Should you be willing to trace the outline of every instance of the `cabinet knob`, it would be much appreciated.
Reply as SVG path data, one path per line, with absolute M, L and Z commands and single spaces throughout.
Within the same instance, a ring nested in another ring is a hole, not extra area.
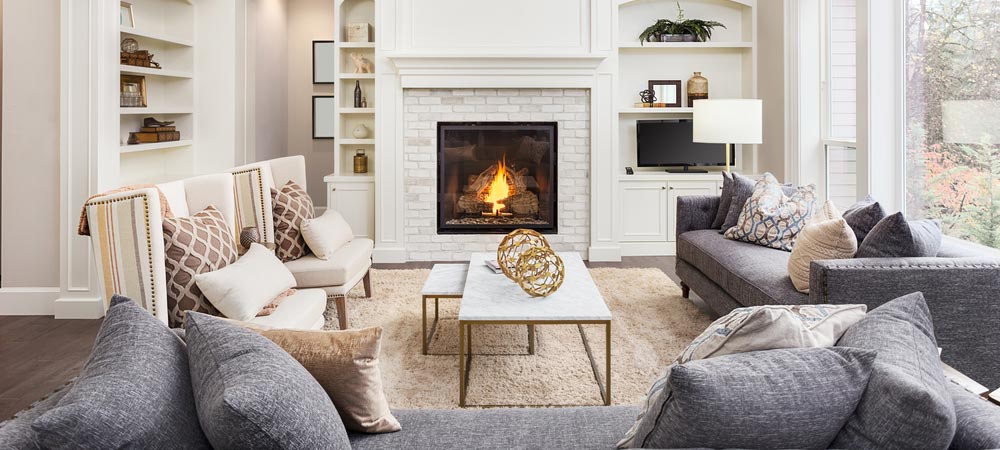
M 338 189 L 336 188 L 331 188 L 331 191 L 335 191 Z
M 669 187 L 670 190 L 674 190 L 674 187 L 672 186 Z

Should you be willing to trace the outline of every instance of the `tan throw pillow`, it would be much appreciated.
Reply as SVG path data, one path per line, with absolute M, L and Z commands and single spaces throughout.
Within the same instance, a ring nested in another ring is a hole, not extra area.
M 788 272 L 794 286 L 800 292 L 809 293 L 810 283 L 810 270 L 811 262 L 815 260 L 842 259 L 853 258 L 858 249 L 858 243 L 854 232 L 845 219 L 840 216 L 824 220 L 823 215 L 819 214 L 799 234 L 788 261 Z
M 220 269 L 236 261 L 238 257 L 235 241 L 223 216 L 215 207 L 209 206 L 204 210 L 188 217 L 178 217 L 164 218 L 162 222 L 163 231 L 168 310 L 168 322 L 172 328 L 181 325 L 185 311 L 192 310 L 212 315 L 219 315 L 218 310 L 209 302 L 195 282 L 196 275 Z
M 243 326 L 262 335 L 278 345 L 295 359 L 315 378 L 328 394 L 340 414 L 346 428 L 351 431 L 370 433 L 381 433 L 399 431 L 401 427 L 398 421 L 391 413 L 388 402 L 384 394 L 379 363 L 382 329 L 378 327 L 359 329 L 332 331 L 278 329 L 245 322 L 238 322 Z
M 300 228 L 303 221 L 313 218 L 314 214 L 313 203 L 305 190 L 290 180 L 281 190 L 271 189 L 275 240 L 276 247 L 275 253 L 282 262 L 286 262 L 298 259 L 305 255 L 307 251 L 306 244 L 302 235 Z

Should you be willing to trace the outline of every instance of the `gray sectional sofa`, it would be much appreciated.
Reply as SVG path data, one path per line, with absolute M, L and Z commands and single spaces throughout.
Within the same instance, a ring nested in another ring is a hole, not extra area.
M 738 307 L 774 304 L 836 304 L 863 303 L 872 309 L 890 300 L 915 291 L 923 292 L 933 317 L 937 341 L 942 350 L 942 360 L 989 388 L 1000 388 L 1000 314 L 1000 251 L 946 236 L 938 256 L 931 258 L 875 258 L 813 261 L 810 273 L 810 293 L 797 292 L 788 276 L 787 265 L 790 253 L 743 242 L 728 240 L 711 226 L 720 204 L 718 196 L 683 196 L 677 200 L 676 268 L 685 296 L 692 290 L 716 313 L 723 315 Z

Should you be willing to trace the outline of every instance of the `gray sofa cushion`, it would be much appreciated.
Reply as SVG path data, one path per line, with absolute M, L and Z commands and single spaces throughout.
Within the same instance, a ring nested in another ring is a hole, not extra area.
M 77 448 L 83 443 L 90 449 L 149 448 L 209 448 L 208 442 L 200 429 L 192 391 L 185 348 L 176 335 L 136 303 L 125 297 L 115 296 L 97 336 L 92 353 L 77 380 L 56 406 L 35 420 L 31 425 L 42 447 L 50 449 Z
M 55 407 L 58 403 L 69 391 L 71 384 L 67 384 L 35 403 L 28 409 L 17 413 L 14 418 L 0 423 L 0 450 L 42 450 L 35 433 L 31 426 L 32 422 L 41 415 Z
M 561 448 L 585 450 L 590 449 L 611 450 L 634 420 L 639 408 L 630 406 L 535 409 L 396 410 L 392 413 L 401 422 L 402 432 L 382 434 L 349 433 L 353 450 L 407 449 L 412 450 L 440 450 L 473 448 L 487 450 Z
M 967 391 L 954 383 L 949 383 L 948 388 L 954 404 L 956 413 L 956 431 L 950 446 L 953 449 L 975 449 L 1000 448 L 1000 406 L 993 404 L 978 396 Z
M 855 409 L 868 381 L 875 352 L 859 349 L 827 348 L 780 349 L 722 356 L 673 366 L 665 386 L 670 394 L 658 396 L 660 405 L 650 405 L 650 413 L 642 418 L 637 429 L 636 443 L 645 448 L 827 448 Z
M 745 204 L 752 194 L 756 183 L 753 179 L 734 173 L 733 172 L 732 199 L 728 208 L 726 217 L 722 225 L 721 230 L 723 232 L 736 225 Z
M 947 388 L 948 382 L 943 375 L 929 310 L 920 292 L 898 298 L 870 311 L 865 318 L 848 329 L 837 345 L 847 347 L 875 350 L 877 355 L 868 387 L 856 411 L 833 443 L 838 448 L 947 448 L 956 430 L 955 408 Z
M 712 229 L 720 229 L 725 222 L 731 204 L 733 199 L 734 187 L 733 175 L 729 172 L 723 170 L 723 185 L 721 190 L 719 207 L 713 220 L 711 226 Z
M 938 255 L 942 240 L 940 222 L 929 220 L 908 221 L 898 212 L 883 219 L 869 232 L 864 241 L 860 243 L 855 258 L 895 258 L 918 257 L 933 257 Z
M 265 337 L 225 320 L 195 312 L 188 312 L 185 323 L 186 339 L 190 362 L 191 378 L 201 424 L 214 449 L 350 449 L 350 444 L 344 426 L 332 402 L 321 386 L 295 359 Z
M 796 290 L 788 274 L 787 266 L 790 253 L 739 241 L 727 240 L 715 230 L 696 230 L 682 234 L 677 241 L 677 256 L 698 269 L 745 306 L 758 306 L 776 304 L 805 304 L 809 302 L 809 296 Z
M 842 216 L 855 233 L 859 246 L 867 235 L 886 215 L 881 205 L 877 202 L 869 195 L 863 200 L 856 203 L 843 212 Z

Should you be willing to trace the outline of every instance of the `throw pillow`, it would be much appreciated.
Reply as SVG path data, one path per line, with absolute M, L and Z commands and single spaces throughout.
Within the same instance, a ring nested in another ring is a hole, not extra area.
M 735 173 L 732 173 L 733 181 L 731 199 L 726 213 L 726 217 L 721 227 L 722 233 L 736 225 L 744 206 L 754 192 L 756 182 L 752 179 Z
M 36 419 L 31 426 L 42 448 L 52 449 L 191 448 L 211 448 L 199 425 L 191 383 L 185 346 L 174 333 L 132 300 L 116 295 L 112 299 L 108 310 L 95 341 L 93 351 L 77 379 L 56 406 Z
M 896 213 L 881 220 L 871 231 L 860 244 L 856 256 L 858 258 L 894 258 L 917 257 L 936 257 L 941 247 L 942 234 L 939 222 L 930 220 L 907 221 L 901 213 Z
M 711 227 L 713 229 L 720 229 L 724 223 L 733 199 L 734 184 L 733 175 L 727 171 L 723 171 L 723 184 L 720 196 L 719 208 L 713 221 Z
M 342 421 L 334 405 L 318 383 L 297 361 L 270 340 L 244 328 L 221 319 L 198 313 L 189 313 L 185 322 L 186 337 L 192 383 L 199 419 L 211 445 L 217 449 L 350 449 L 350 444 Z
M 199 274 L 220 269 L 236 261 L 238 257 L 238 251 L 232 233 L 221 212 L 212 205 L 204 210 L 188 217 L 164 218 L 162 222 L 164 241 L 164 248 L 169 325 L 175 327 L 181 325 L 185 311 L 195 311 L 218 316 L 218 311 L 206 298 L 195 282 L 194 277 Z
M 816 222 L 842 218 L 842 215 L 836 207 L 832 200 L 827 200 L 820 208 L 815 211 L 810 221 L 812 222 Z
M 807 223 L 812 216 L 816 198 L 814 185 L 799 187 L 792 196 L 786 196 L 780 183 L 769 173 L 765 173 L 764 177 L 758 182 L 751 197 L 744 206 L 736 226 L 728 229 L 725 233 L 726 238 L 755 244 L 787 251 L 791 251 L 798 233 Z
M 322 260 L 329 260 L 335 252 L 345 244 L 354 239 L 354 235 L 350 226 L 339 212 L 332 210 L 327 210 L 322 216 L 304 221 L 301 226 L 301 232 L 308 247 L 316 257 Z
M 282 293 L 295 286 L 296 282 L 290 271 L 276 258 L 272 252 L 262 245 L 256 243 L 251 245 L 250 249 L 234 263 L 220 270 L 196 275 L 195 280 L 198 286 L 211 303 L 224 315 L 229 318 L 242 321 L 250 320 Z
M 808 348 L 804 349 L 782 349 L 723 356 L 673 366 L 667 378 L 657 382 L 653 389 L 659 392 L 650 408 L 653 413 L 647 415 L 639 425 L 632 447 L 651 448 L 827 448 L 856 408 L 868 382 L 876 352 L 859 349 L 839 348 Z
M 273 188 L 271 190 L 273 210 L 274 234 L 277 255 L 282 262 L 286 262 L 301 258 L 307 253 L 307 247 L 300 230 L 301 223 L 314 217 L 314 209 L 312 201 L 305 190 L 291 180 L 279 191 Z
M 348 430 L 367 433 L 380 433 L 400 431 L 400 424 L 391 413 L 388 402 L 384 394 L 379 363 L 382 329 L 377 327 L 356 330 L 324 331 L 277 329 L 247 323 L 241 324 L 274 342 L 299 362 L 320 384 L 332 400 Z
M 854 204 L 843 213 L 844 218 L 855 233 L 858 244 L 860 245 L 868 234 L 877 223 L 887 216 L 881 205 L 869 195 L 864 199 Z
M 956 416 L 953 403 L 941 365 L 931 317 L 923 295 L 918 292 L 896 299 L 874 309 L 862 320 L 850 328 L 838 342 L 838 346 L 873 350 L 877 353 L 868 387 L 856 410 L 832 444 L 837 448 L 881 448 L 896 449 L 919 448 L 948 448 L 956 429 Z
M 716 320 L 688 345 L 675 360 L 675 365 L 703 359 L 747 352 L 789 348 L 814 347 L 828 347 L 834 345 L 847 328 L 861 320 L 867 309 L 865 304 L 853 305 L 775 305 L 739 308 Z M 665 395 L 662 387 L 670 374 L 669 369 L 649 390 L 644 410 L 640 412 L 635 423 L 619 444 L 620 448 L 631 447 L 641 423 L 648 420 L 651 406 L 660 402 L 659 396 Z
M 810 287 L 810 270 L 811 262 L 815 260 L 844 259 L 853 258 L 858 247 L 854 232 L 842 217 L 829 220 L 810 223 L 800 232 L 788 261 L 788 272 L 794 286 L 800 292 L 809 293 Z

